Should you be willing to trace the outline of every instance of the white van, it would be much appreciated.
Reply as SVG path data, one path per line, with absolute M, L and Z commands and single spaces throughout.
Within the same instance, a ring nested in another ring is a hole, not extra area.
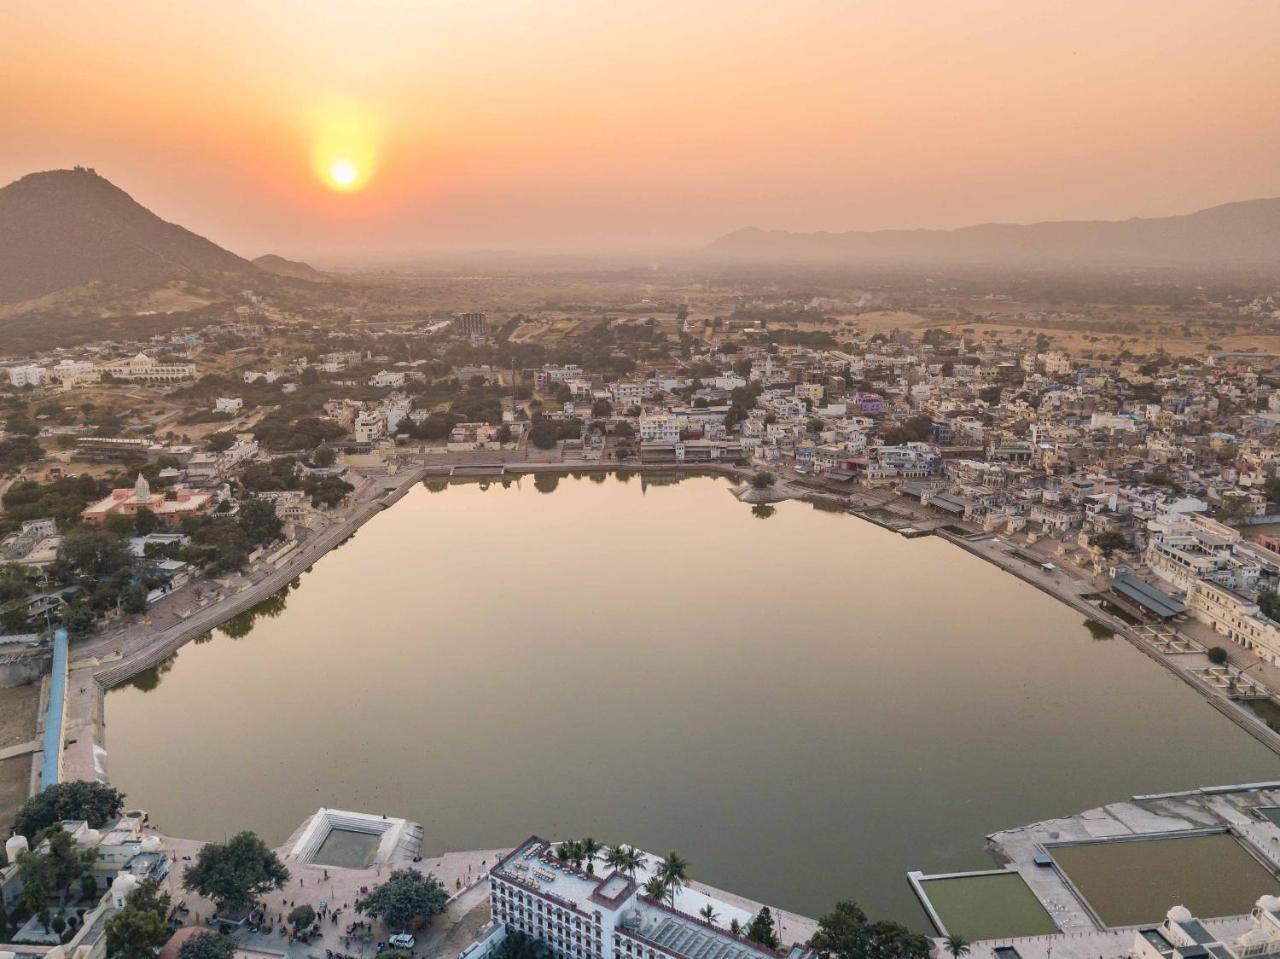
M 416 938 L 412 934 L 406 933 L 401 933 L 390 936 L 388 942 L 391 947 L 398 949 L 413 949 L 416 945 Z

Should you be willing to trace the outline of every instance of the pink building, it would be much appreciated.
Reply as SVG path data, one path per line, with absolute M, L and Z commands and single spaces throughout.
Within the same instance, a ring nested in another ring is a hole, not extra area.
M 132 516 L 145 508 L 154 514 L 168 526 L 176 528 L 185 517 L 203 514 L 212 506 L 213 496 L 212 492 L 178 489 L 171 500 L 163 494 L 153 494 L 145 477 L 139 474 L 134 489 L 114 489 L 107 497 L 83 510 L 82 517 L 86 522 L 101 525 L 112 515 Z

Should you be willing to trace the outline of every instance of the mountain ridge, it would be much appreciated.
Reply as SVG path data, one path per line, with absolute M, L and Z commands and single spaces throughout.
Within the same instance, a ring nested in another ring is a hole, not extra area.
M 755 259 L 978 261 L 997 259 L 1058 262 L 1150 262 L 1187 263 L 1272 262 L 1280 260 L 1280 198 L 1261 198 L 1221 204 L 1186 214 L 1154 218 L 1048 221 L 1025 224 L 989 222 L 952 229 L 905 229 L 806 233 L 748 227 L 728 233 L 709 244 L 704 251 L 716 255 Z
M 124 288 L 138 288 L 205 274 L 259 274 L 257 266 L 180 225 L 165 221 L 91 168 L 77 167 L 28 174 L 0 189 L 0 303 L 20 302 L 92 283 L 104 283 Z

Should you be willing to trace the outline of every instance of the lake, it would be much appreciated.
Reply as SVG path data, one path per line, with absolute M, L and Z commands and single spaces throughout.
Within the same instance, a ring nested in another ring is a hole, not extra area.
M 529 835 L 631 842 L 661 854 L 674 848 L 690 861 L 693 878 L 804 914 L 818 916 L 840 898 L 855 898 L 871 913 L 928 928 L 905 874 L 988 867 L 985 834 L 1145 792 L 1280 778 L 1280 760 L 1125 640 L 1092 637 L 1079 613 L 938 538 L 906 539 L 854 517 L 788 501 L 771 512 L 737 503 L 723 478 L 668 480 L 599 475 L 416 488 L 302 577 L 296 587 L 107 697 L 110 778 L 170 833 L 214 840 L 248 827 L 276 845 L 320 805 L 397 816 L 423 823 L 426 853 L 513 845 Z

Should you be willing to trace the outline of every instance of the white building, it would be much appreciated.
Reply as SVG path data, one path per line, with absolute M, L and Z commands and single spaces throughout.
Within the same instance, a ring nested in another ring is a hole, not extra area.
M 686 886 L 676 891 L 674 905 L 658 902 L 643 894 L 643 885 L 661 860 L 642 853 L 642 865 L 632 875 L 610 870 L 602 860 L 591 863 L 595 873 L 588 873 L 558 860 L 551 843 L 533 836 L 490 869 L 490 899 L 494 924 L 543 941 L 557 959 L 748 959 L 777 959 L 788 952 L 777 952 L 729 932 L 731 922 L 746 927 L 754 914 L 739 906 Z M 716 918 L 710 923 L 699 914 L 709 904 Z M 811 955 L 810 951 L 792 946 L 791 957 Z
M 244 403 L 242 398 L 220 397 L 215 400 L 214 409 L 215 413 L 237 414 L 243 409 Z
M 680 427 L 678 418 L 672 415 L 664 414 L 652 414 L 639 417 L 639 437 L 642 442 L 655 442 L 674 443 L 680 440 Z
M 362 411 L 355 416 L 353 427 L 353 434 L 356 442 L 363 443 L 373 442 L 387 435 L 387 415 L 385 410 Z
M 1193 582 L 1187 594 L 1187 607 L 1196 619 L 1211 626 L 1215 631 L 1274 665 L 1280 665 L 1280 626 L 1262 614 L 1256 601 L 1227 587 L 1204 580 Z
M 190 363 L 162 363 L 142 352 L 126 359 L 110 361 L 99 365 L 98 370 L 102 375 L 111 375 L 117 379 L 148 383 L 172 383 L 194 378 L 196 374 L 196 366 Z
M 48 373 L 42 368 L 32 364 L 9 367 L 7 371 L 11 387 L 23 387 L 28 386 L 37 387 L 45 385 L 48 379 Z
M 398 388 L 404 386 L 406 378 L 405 372 L 401 371 L 394 371 L 383 370 L 371 376 L 368 382 L 370 386 L 381 388 Z

